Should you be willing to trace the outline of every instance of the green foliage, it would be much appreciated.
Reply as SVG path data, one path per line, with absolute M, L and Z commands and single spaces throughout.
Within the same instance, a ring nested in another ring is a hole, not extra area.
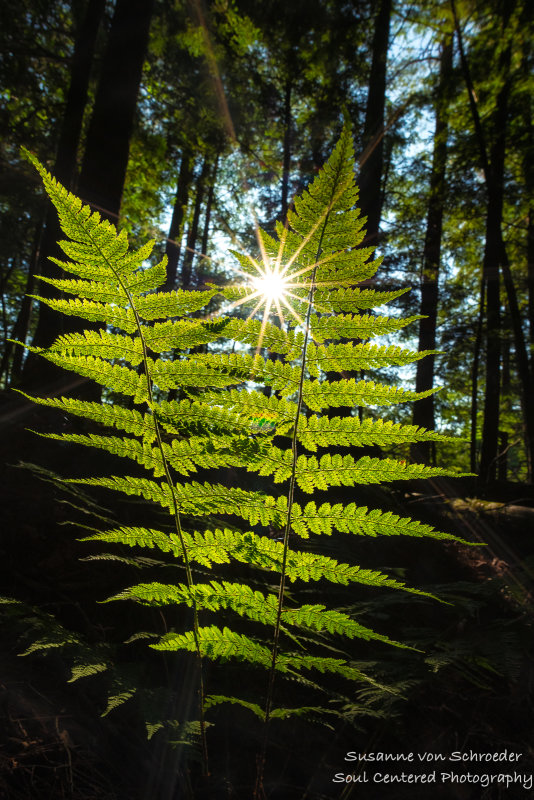
M 105 324 L 106 328 L 61 336 L 40 355 L 129 399 L 128 407 L 63 398 L 35 398 L 38 403 L 85 418 L 99 425 L 96 432 L 47 434 L 49 438 L 91 446 L 135 462 L 135 474 L 98 477 L 75 481 L 145 498 L 170 512 L 171 532 L 143 527 L 117 527 L 86 538 L 165 552 L 184 567 L 185 580 L 173 584 L 150 582 L 131 586 L 112 598 L 152 605 L 187 606 L 194 611 L 185 629 L 171 630 L 152 648 L 196 654 L 200 671 L 203 660 L 239 662 L 306 682 L 308 672 L 378 685 L 332 642 L 344 637 L 406 647 L 339 610 L 319 603 L 297 604 L 298 591 L 317 581 L 399 589 L 415 595 L 430 596 L 377 570 L 342 562 L 314 550 L 314 537 L 338 532 L 346 535 L 454 538 L 415 521 L 349 502 L 297 502 L 298 495 L 384 482 L 448 475 L 452 472 L 388 458 L 321 452 L 333 447 L 383 446 L 444 438 L 413 426 L 328 414 L 330 408 L 400 404 L 429 394 L 342 376 L 346 371 L 412 363 L 425 354 L 364 341 L 396 331 L 418 318 L 379 317 L 368 311 L 403 293 L 358 289 L 355 284 L 372 276 L 378 265 L 369 249 L 361 248 L 364 221 L 355 207 L 354 160 L 350 131 L 347 125 L 329 161 L 288 213 L 288 226 L 277 225 L 278 240 L 261 232 L 263 263 L 239 254 L 241 269 L 254 276 L 261 270 L 284 269 L 289 283 L 289 323 L 280 327 L 265 321 L 198 316 L 218 290 L 157 292 L 165 277 L 165 263 L 146 267 L 153 243 L 130 252 L 126 237 L 60 186 L 32 156 L 28 156 L 40 173 L 68 240 L 60 242 L 67 259 L 56 263 L 77 278 L 48 281 L 75 299 L 41 300 L 58 311 Z M 318 707 L 272 708 L 272 685 L 266 698 L 199 694 L 200 730 L 205 729 L 204 711 L 221 702 L 238 703 L 264 719 L 319 712 Z M 192 564 L 205 571 L 229 565 L 240 580 L 200 579 Z M 221 290 L 227 300 L 259 303 L 252 288 Z M 131 689 L 120 689 L 110 700 L 108 710 L 129 698 Z M 305 550 L 296 546 L 297 537 L 310 540 Z M 205 479 L 210 470 L 219 471 L 214 481 Z M 138 465 L 150 473 L 147 478 L 138 476 Z M 255 530 L 235 526 L 237 518 Z M 245 488 L 227 484 L 241 480 Z M 238 343 L 229 353 L 228 341 Z M 278 585 L 269 584 L 274 572 Z

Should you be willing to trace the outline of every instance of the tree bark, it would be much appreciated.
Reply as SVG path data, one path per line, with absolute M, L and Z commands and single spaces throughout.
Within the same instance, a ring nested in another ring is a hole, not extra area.
M 372 59 L 364 129 L 362 139 L 362 154 L 360 160 L 359 186 L 360 190 L 360 206 L 363 216 L 367 216 L 366 235 L 363 246 L 377 245 L 383 198 L 382 189 L 383 147 L 387 60 L 392 0 L 381 0 L 376 18 L 372 49 Z
M 215 188 L 219 159 L 219 154 L 217 154 L 211 175 L 206 203 L 206 207 L 201 245 L 201 251 L 203 259 L 203 263 L 206 264 L 209 235 Z M 199 280 L 198 282 L 201 286 L 204 282 L 205 272 L 203 268 L 199 272 Z M 207 267 L 205 271 L 209 271 Z
M 532 480 L 534 451 L 534 407 L 531 401 L 534 390 L 534 378 L 528 355 L 516 291 L 511 272 L 505 244 L 502 233 L 502 216 L 503 178 L 505 151 L 505 136 L 508 110 L 509 74 L 511 55 L 511 43 L 502 49 L 499 60 L 499 71 L 503 84 L 499 92 L 493 117 L 496 135 L 490 158 L 487 150 L 484 131 L 478 110 L 475 94 L 456 10 L 455 0 L 450 0 L 459 47 L 462 67 L 471 109 L 482 169 L 484 173 L 488 197 L 487 223 L 486 228 L 491 242 L 486 241 L 483 272 L 486 277 L 495 272 L 495 265 L 501 269 L 509 307 L 518 374 L 520 382 L 526 438 L 528 477 Z M 497 434 L 495 428 L 499 420 L 494 418 L 487 426 L 486 433 L 489 438 L 484 445 L 484 430 L 481 455 L 480 478 L 483 485 L 494 478 L 497 449 Z M 503 6 L 502 25 L 503 38 L 513 9 L 513 2 Z M 494 334 L 489 333 L 488 347 L 494 351 L 496 344 L 490 340 Z M 495 399 L 490 403 L 490 417 L 494 415 Z M 490 381 L 495 392 L 494 376 L 490 375 Z M 491 303 L 495 304 L 495 291 Z
M 17 341 L 26 342 L 30 324 L 33 301 L 31 295 L 34 291 L 36 268 L 39 261 L 41 244 L 44 227 L 44 218 L 38 225 L 34 237 L 34 242 L 26 281 L 25 290 L 20 309 L 13 327 L 10 338 Z M 9 385 L 16 386 L 20 383 L 22 371 L 24 349 L 20 346 L 15 346 L 7 340 L 0 366 L 0 376 L 9 373 Z M 10 370 L 9 363 L 13 352 Z
M 91 70 L 98 31 L 105 7 L 105 0 L 89 0 L 86 13 L 75 41 L 71 70 L 71 76 L 59 138 L 53 174 L 67 189 L 74 190 L 77 154 L 81 135 L 83 118 L 87 100 Z M 62 270 L 48 259 L 52 256 L 62 258 L 62 253 L 56 243 L 62 236 L 55 208 L 48 202 L 40 247 L 37 247 L 38 261 L 33 263 L 34 270 L 28 280 L 33 289 L 33 277 L 36 272 L 50 278 L 61 278 Z M 33 346 L 48 347 L 63 330 L 63 322 L 59 314 L 41 302 L 39 309 L 39 317 L 33 340 Z M 30 389 L 55 381 L 60 374 L 58 369 L 38 356 L 28 354 L 22 376 L 24 388 Z M 58 297 L 58 292 L 51 286 L 44 283 L 39 286 L 39 292 L 45 297 Z M 29 325 L 31 303 L 25 303 L 21 323 Z M 18 372 L 21 358 L 17 358 L 14 373 Z
M 128 160 L 130 140 L 133 130 L 138 94 L 147 47 L 154 0 L 117 0 L 111 28 L 95 99 L 95 104 L 89 127 L 78 187 L 78 192 L 84 201 L 90 204 L 105 217 L 116 223 L 118 219 Z
M 281 192 L 281 206 L 280 219 L 284 224 L 287 216 L 289 193 L 289 183 L 291 164 L 292 115 L 291 101 L 292 97 L 292 78 L 288 77 L 286 81 L 284 95 L 284 128 L 283 151 L 283 162 Z
M 426 316 L 419 321 L 419 343 L 418 350 L 436 350 L 436 334 L 438 307 L 438 283 L 440 263 L 443 216 L 445 200 L 445 179 L 447 152 L 449 87 L 452 68 L 452 39 L 442 42 L 439 83 L 437 92 L 433 160 L 430 181 L 430 192 L 423 260 L 420 313 Z M 434 396 L 431 395 L 416 402 L 413 413 L 413 424 L 431 430 L 435 430 L 434 407 Z M 416 391 L 421 392 L 433 388 L 435 359 L 434 355 L 429 355 L 417 362 L 416 381 Z M 429 464 L 434 461 L 432 442 L 419 442 L 411 446 L 411 460 Z
M 76 188 L 77 194 L 105 217 L 116 223 L 118 219 L 137 102 L 137 96 L 147 47 L 153 0 L 117 0 L 96 94 L 94 107 L 89 127 L 79 180 Z M 42 304 L 33 344 L 46 347 L 61 333 L 90 327 L 88 323 L 71 317 L 63 317 Z M 42 359 L 28 358 L 24 375 L 25 388 L 45 385 L 47 392 L 59 393 L 63 384 L 71 382 L 71 378 L 65 373 Z M 86 78 L 85 87 L 87 91 L 92 49 L 86 48 L 83 64 Z M 49 262 L 43 263 L 43 274 L 61 278 L 61 271 Z M 70 158 L 74 158 L 79 143 L 73 140 L 74 127 L 70 126 L 71 135 Z M 46 241 L 43 246 L 42 257 L 49 255 L 52 242 Z M 67 159 L 60 155 L 61 169 L 68 169 Z M 94 396 L 94 387 L 87 383 L 86 390 Z M 83 91 L 77 78 L 73 82 Z
M 198 236 L 199 222 L 204 190 L 204 183 L 209 167 L 207 158 L 205 158 L 199 175 L 197 181 L 195 195 L 195 204 L 190 227 L 188 232 L 186 248 L 182 267 L 181 280 L 181 285 L 183 289 L 190 289 L 192 282 L 192 268 Z
M 192 160 L 189 150 L 184 149 L 181 161 L 171 223 L 166 245 L 166 253 L 168 261 L 166 282 L 163 287 L 163 291 L 171 291 L 176 288 L 178 272 L 178 267 L 181 251 L 181 244 L 183 233 L 185 217 L 189 198 L 189 191 L 193 177 Z
M 484 413 L 480 459 L 480 479 L 483 486 L 495 480 L 497 463 L 499 430 L 501 314 L 500 309 L 500 268 L 503 264 L 504 246 L 502 238 L 502 224 L 506 143 L 506 134 L 508 111 L 508 95 L 509 91 L 508 76 L 511 52 L 508 45 L 503 56 L 502 73 L 504 78 L 502 87 L 497 96 L 494 117 L 495 137 L 489 160 L 489 173 L 491 177 L 488 187 L 485 246 L 483 266 L 483 277 L 486 283 L 486 380 Z

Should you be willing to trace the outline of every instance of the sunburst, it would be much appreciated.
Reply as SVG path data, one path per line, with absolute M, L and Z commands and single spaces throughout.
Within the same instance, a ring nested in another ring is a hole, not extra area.
M 314 295 L 310 288 L 340 287 L 339 281 L 324 280 L 316 281 L 317 268 L 328 264 L 337 254 L 327 253 L 320 257 L 318 252 L 315 260 L 309 260 L 309 254 L 302 253 L 330 212 L 330 203 L 296 248 L 292 246 L 286 248 L 288 228 L 277 224 L 277 231 L 279 239 L 276 255 L 268 255 L 256 214 L 252 212 L 257 242 L 261 257 L 256 260 L 236 238 L 232 237 L 246 259 L 246 264 L 236 271 L 239 276 L 245 279 L 245 285 L 249 290 L 245 295 L 230 305 L 229 310 L 255 301 L 255 305 L 246 319 L 251 319 L 262 312 L 262 324 L 258 341 L 257 352 L 261 347 L 263 338 L 270 316 L 278 317 L 280 326 L 285 326 L 287 316 L 292 324 L 307 329 L 311 309 L 310 298 Z M 306 321 L 300 316 L 299 311 L 303 305 L 307 308 Z M 284 258 L 287 249 L 292 251 L 289 257 Z M 305 276 L 309 276 L 312 280 L 307 280 Z

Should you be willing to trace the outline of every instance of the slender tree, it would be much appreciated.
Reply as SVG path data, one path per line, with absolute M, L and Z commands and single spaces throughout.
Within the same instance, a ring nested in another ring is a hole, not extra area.
M 532 475 L 532 460 L 534 452 L 534 408 L 531 403 L 534 381 L 529 362 L 516 289 L 512 276 L 502 229 L 504 190 L 504 173 L 511 78 L 512 45 L 514 41 L 515 3 L 507 3 L 499 6 L 500 39 L 502 43 L 498 53 L 497 72 L 500 86 L 492 115 L 493 143 L 488 151 L 487 138 L 479 112 L 469 64 L 464 46 L 462 33 L 454 0 L 450 0 L 460 53 L 461 61 L 487 193 L 486 234 L 481 295 L 485 292 L 486 316 L 486 379 L 485 402 L 480 463 L 480 478 L 483 485 L 495 478 L 498 452 L 499 404 L 499 343 L 500 309 L 499 280 L 501 270 L 509 308 L 525 423 L 528 473 Z
M 382 207 L 383 145 L 385 121 L 386 79 L 392 0 L 381 0 L 375 20 L 374 35 L 372 45 L 372 59 L 362 144 L 362 153 L 360 159 L 360 172 L 359 181 L 361 210 L 363 215 L 367 217 L 367 234 L 363 246 L 376 245 L 378 241 L 379 229 Z
M 438 283 L 441 253 L 441 242 L 446 189 L 445 178 L 447 156 L 448 110 L 451 80 L 453 47 L 451 36 L 442 41 L 441 49 L 439 82 L 436 93 L 434 146 L 430 185 L 426 234 L 423 255 L 421 290 L 421 313 L 423 317 L 419 322 L 419 350 L 435 350 L 438 309 Z M 435 430 L 434 405 L 434 396 L 430 395 L 414 404 L 413 424 L 431 430 Z M 435 359 L 434 355 L 430 355 L 417 362 L 416 377 L 416 391 L 421 392 L 433 388 Z M 411 446 L 411 460 L 427 463 L 435 463 L 435 452 L 431 442 L 420 442 Z
M 127 166 L 130 139 L 132 133 L 143 64 L 146 55 L 153 0 L 117 0 L 95 98 L 95 102 L 88 130 L 81 170 L 76 189 L 80 196 L 111 221 L 117 222 Z M 57 391 L 67 377 L 55 368 L 44 371 L 40 363 L 41 359 L 28 357 L 23 376 L 25 388 L 47 385 L 49 391 Z M 39 319 L 33 342 L 37 346 L 47 346 L 58 336 L 58 314 L 42 303 L 40 308 Z M 46 277 L 58 277 L 61 271 L 48 258 L 51 252 L 41 248 L 42 274 Z M 68 317 L 69 330 L 75 330 L 76 321 Z
M 164 291 L 170 291 L 176 288 L 178 269 L 181 251 L 181 243 L 183 234 L 190 189 L 193 177 L 193 165 L 192 158 L 189 148 L 184 148 L 181 159 L 180 168 L 175 196 L 171 221 L 166 244 L 166 253 L 168 261 L 167 276 Z
M 192 267 L 197 244 L 201 209 L 203 200 L 205 180 L 209 170 L 210 165 L 207 157 L 204 157 L 202 165 L 196 182 L 195 193 L 195 199 L 192 217 L 188 232 L 186 250 L 183 261 L 181 276 L 181 286 L 184 290 L 190 288 L 192 284 Z
M 75 41 L 71 63 L 70 82 L 65 101 L 65 106 L 60 129 L 54 169 L 54 173 L 61 182 L 70 188 L 74 188 L 77 155 L 82 128 L 83 117 L 87 101 L 90 76 L 97 36 L 105 6 L 105 0 L 88 0 L 86 11 L 78 30 Z M 26 283 L 26 292 L 12 334 L 14 340 L 25 341 L 28 334 L 32 308 L 32 299 L 30 295 L 34 290 L 36 271 L 46 276 L 56 274 L 56 269 L 48 260 L 51 255 L 57 255 L 57 242 L 60 237 L 60 230 L 56 212 L 48 202 L 44 223 L 39 223 Z M 20 382 L 22 366 L 22 349 L 18 348 L 14 355 L 10 381 L 16 383 Z M 40 310 L 44 320 L 41 326 L 41 331 L 56 323 L 52 320 L 57 316 L 42 304 Z M 7 343 L 4 357 L 6 361 L 10 358 L 12 345 Z M 51 334 L 49 342 L 53 340 L 55 334 Z M 39 344 L 37 335 L 34 341 Z

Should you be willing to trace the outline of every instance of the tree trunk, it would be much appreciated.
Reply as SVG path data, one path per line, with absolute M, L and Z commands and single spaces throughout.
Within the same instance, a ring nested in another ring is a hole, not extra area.
M 198 235 L 199 222 L 204 190 L 204 184 L 208 168 L 208 161 L 205 157 L 196 185 L 195 202 L 192 219 L 187 238 L 186 250 L 183 261 L 181 277 L 181 285 L 183 289 L 190 289 L 192 282 L 192 268 Z
M 203 259 L 203 263 L 206 269 L 202 268 L 199 271 L 198 280 L 199 288 L 204 284 L 205 272 L 209 272 L 209 268 L 206 266 L 208 257 L 207 254 L 211 216 L 213 205 L 216 180 L 218 170 L 219 154 L 218 154 L 215 161 L 212 172 L 209 185 L 208 194 L 206 201 L 206 206 L 201 246 L 201 251 Z
M 509 87 L 507 77 L 510 58 L 509 45 L 504 54 L 506 79 L 498 95 L 494 115 L 495 140 L 491 150 L 489 162 L 489 173 L 491 177 L 488 187 L 488 199 L 486 221 L 486 234 L 483 267 L 483 274 L 486 284 L 486 380 L 484 414 L 480 463 L 480 479 L 483 486 L 495 480 L 498 452 L 500 381 L 500 339 L 501 335 L 499 270 L 503 263 L 504 245 L 502 238 L 502 223 L 506 142 L 506 132 L 508 112 L 508 97 Z
M 77 155 L 88 93 L 90 75 L 97 35 L 105 6 L 105 0 L 89 0 L 85 17 L 76 38 L 72 60 L 70 86 L 67 94 L 64 113 L 59 136 L 57 153 L 53 171 L 54 176 L 71 191 L 74 187 Z M 49 260 L 50 256 L 61 258 L 63 254 L 56 245 L 62 235 L 55 208 L 48 202 L 40 247 L 33 251 L 38 253 L 38 262 L 32 262 L 28 283 L 33 291 L 33 278 L 36 273 L 52 278 L 61 278 L 62 270 Z M 45 347 L 51 344 L 63 329 L 60 315 L 44 304 L 40 304 L 38 322 L 33 341 L 33 345 Z M 23 376 L 25 388 L 35 387 L 59 374 L 56 367 L 31 354 L 27 358 Z M 30 319 L 31 300 L 21 310 L 21 325 L 26 331 L 19 331 L 19 337 L 26 334 Z M 58 292 L 51 286 L 42 282 L 38 290 L 45 297 L 58 297 Z M 20 355 L 14 365 L 13 378 L 19 372 L 21 361 Z
M 505 146 L 505 132 L 508 112 L 509 72 L 511 56 L 510 34 L 508 33 L 508 45 L 501 50 L 499 61 L 499 73 L 504 83 L 498 95 L 494 116 L 495 142 L 489 159 L 484 131 L 478 110 L 476 98 L 464 49 L 461 31 L 456 11 L 455 0 L 450 0 L 459 47 L 462 67 L 469 98 L 481 163 L 485 178 L 488 196 L 487 229 L 490 239 L 490 245 L 486 242 L 484 265 L 488 260 L 489 272 L 502 268 L 503 280 L 507 296 L 514 339 L 514 347 L 521 390 L 526 436 L 527 459 L 529 479 L 532 479 L 534 451 L 534 407 L 531 401 L 534 391 L 534 379 L 529 361 L 516 292 L 502 234 L 502 205 Z M 487 435 L 491 438 L 482 448 L 480 474 L 482 484 L 494 478 L 497 448 L 495 426 L 499 421 L 494 419 L 488 425 Z M 503 6 L 502 28 L 503 40 L 513 7 L 513 2 Z M 489 379 L 495 389 L 493 374 Z M 488 341 L 490 349 L 496 346 Z M 484 268 L 484 275 L 488 276 L 488 270 Z M 491 407 L 496 405 L 493 399 Z M 491 228 L 492 224 L 499 227 Z M 495 248 L 492 253 L 489 248 Z
M 30 296 L 34 291 L 36 268 L 40 258 L 40 251 L 45 220 L 41 220 L 35 232 L 31 258 L 27 276 L 24 294 L 19 312 L 11 333 L 11 339 L 25 343 L 28 335 L 30 323 L 33 300 Z M 0 367 L 0 376 L 9 373 L 9 385 L 16 386 L 20 383 L 24 351 L 21 346 L 14 346 L 9 340 L 6 344 Z M 9 362 L 13 352 L 13 357 L 10 371 Z
M 162 290 L 169 291 L 176 289 L 178 270 L 185 217 L 189 198 L 189 191 L 193 177 L 192 160 L 189 150 L 185 149 L 182 154 L 182 158 L 180 167 L 171 223 L 166 245 L 166 254 L 168 259 L 167 278 Z
M 284 224 L 287 216 L 289 192 L 289 181 L 291 165 L 291 151 L 292 117 L 291 101 L 292 91 L 292 80 L 290 76 L 286 81 L 284 96 L 284 129 L 283 152 L 282 184 L 281 187 L 281 214 L 280 219 Z
M 89 126 L 80 176 L 76 190 L 84 202 L 89 203 L 105 217 L 117 223 L 129 152 L 129 144 L 132 131 L 143 64 L 146 52 L 153 0 L 117 0 L 96 94 L 93 112 Z M 63 385 L 73 382 L 67 374 L 42 359 L 28 357 L 24 374 L 25 388 L 37 387 L 48 392 L 61 393 Z M 42 304 L 33 344 L 46 347 L 61 333 L 90 327 L 87 322 L 71 317 L 63 317 Z M 83 64 L 87 92 L 92 49 L 86 46 Z M 43 274 L 61 278 L 61 271 L 49 262 L 43 262 Z M 69 124 L 70 136 L 70 158 L 74 158 L 78 143 L 73 140 L 75 127 Z M 47 241 L 43 243 L 42 259 L 52 252 L 52 242 L 45 233 Z M 72 169 L 63 153 L 57 157 L 61 164 L 61 170 Z M 87 391 L 94 397 L 95 387 L 87 383 Z M 83 88 L 78 76 L 73 81 L 81 92 Z
M 473 352 L 473 361 L 471 373 L 471 399 L 470 440 L 470 469 L 474 474 L 477 470 L 477 440 L 478 418 L 478 380 L 483 334 L 486 283 L 483 278 L 480 283 L 479 302 L 479 308 Z
M 502 390 L 501 394 L 505 409 L 509 414 L 510 408 L 510 398 L 512 389 L 511 385 L 510 354 L 511 344 L 509 327 L 505 321 L 502 342 Z M 499 430 L 499 449 L 497 461 L 497 478 L 499 482 L 505 482 L 508 478 L 508 458 L 509 436 L 507 431 Z
M 527 280 L 528 302 L 529 339 L 530 349 L 530 370 L 534 375 L 534 129 L 531 110 L 531 102 L 526 101 L 523 105 L 523 120 L 526 142 L 522 164 L 523 177 L 526 197 L 530 198 L 527 215 L 526 238 Z M 530 51 L 523 56 L 522 71 L 525 84 L 530 86 L 529 82 L 532 68 L 532 60 Z M 526 24 L 532 24 L 527 17 Z
M 442 42 L 439 85 L 436 100 L 436 114 L 432 170 L 430 180 L 430 191 L 426 235 L 424 244 L 420 312 L 426 318 L 419 320 L 419 343 L 418 350 L 436 350 L 436 335 L 438 304 L 438 283 L 441 249 L 442 228 L 445 199 L 445 177 L 447 154 L 449 88 L 452 69 L 452 39 Z M 413 413 L 413 424 L 431 430 L 435 430 L 434 407 L 434 397 L 431 395 L 416 402 Z M 416 392 L 426 391 L 433 387 L 435 356 L 430 355 L 417 362 L 416 381 Z M 436 459 L 432 457 L 433 451 L 432 442 L 419 442 L 411 446 L 411 460 L 429 464 Z
M 105 217 L 116 223 L 118 219 L 128 160 L 130 140 L 133 130 L 138 94 L 147 47 L 154 0 L 117 0 L 108 42 L 104 58 L 88 134 L 78 187 L 78 191 L 84 202 L 89 203 Z
M 362 144 L 362 154 L 360 160 L 359 186 L 360 190 L 360 207 L 363 215 L 367 216 L 366 235 L 363 246 L 377 245 L 383 198 L 382 192 L 383 146 L 386 82 L 386 74 L 392 0 L 381 0 L 375 23 L 375 28 L 372 49 L 372 59 Z
M 534 369 L 533 361 L 534 355 L 534 204 L 529 209 L 528 213 L 527 228 L 527 271 L 528 293 L 528 303 L 529 325 L 530 347 L 531 354 L 530 365 L 531 370 Z M 534 193 L 534 180 L 531 187 Z

